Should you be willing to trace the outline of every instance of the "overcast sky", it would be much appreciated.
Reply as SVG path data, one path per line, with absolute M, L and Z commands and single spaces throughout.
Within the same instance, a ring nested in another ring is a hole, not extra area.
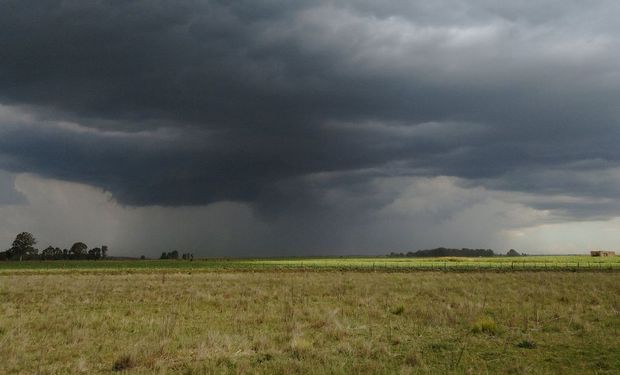
M 544 0 L 533 2 L 502 2 L 483 0 L 308 1 L 104 0 L 0 0 L 0 248 L 8 247 L 18 231 L 32 231 L 41 246 L 67 247 L 79 239 L 92 246 L 109 245 L 111 253 L 154 256 L 166 250 L 192 251 L 199 256 L 250 256 L 326 254 L 377 254 L 441 246 L 516 249 L 530 253 L 578 253 L 597 247 L 615 249 L 620 243 L 620 25 L 620 3 L 613 1 Z

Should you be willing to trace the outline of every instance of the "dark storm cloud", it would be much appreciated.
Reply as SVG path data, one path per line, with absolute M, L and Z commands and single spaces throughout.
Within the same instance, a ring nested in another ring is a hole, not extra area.
M 14 172 L 29 171 L 52 177 L 88 183 L 111 191 L 121 202 L 134 205 L 194 205 L 226 200 L 254 201 L 265 211 L 302 202 L 318 202 L 328 189 L 343 186 L 360 195 L 373 193 L 366 182 L 379 176 L 410 175 L 450 175 L 493 188 L 537 193 L 616 198 L 619 192 L 613 170 L 620 165 L 619 109 L 620 83 L 616 19 L 620 12 L 614 1 L 593 3 L 546 1 L 522 5 L 500 4 L 484 1 L 389 2 L 169 1 L 111 1 L 9 0 L 0 2 L 0 102 L 10 105 L 27 105 L 37 116 L 30 125 L 5 123 L 0 144 L 0 167 Z M 597 202 L 583 207 L 563 202 L 553 209 L 572 209 L 575 216 L 601 212 Z M 577 181 L 571 178 L 577 164 L 591 162 L 589 172 Z M 319 184 L 312 177 L 323 172 L 333 176 Z M 612 176 L 600 184 L 594 170 Z M 79 123 L 80 129 L 62 127 L 62 121 Z M 549 170 L 563 178 L 544 178 Z

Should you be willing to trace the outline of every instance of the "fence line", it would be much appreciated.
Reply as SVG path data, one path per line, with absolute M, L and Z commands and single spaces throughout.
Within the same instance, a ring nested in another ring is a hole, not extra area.
M 347 264 L 346 262 L 319 262 L 315 263 L 310 261 L 301 262 L 297 263 L 293 262 L 263 262 L 257 263 L 262 265 L 262 269 L 283 269 L 292 270 L 299 269 L 342 270 L 350 270 L 393 271 L 423 271 L 427 270 L 440 271 L 501 271 L 505 272 L 516 271 L 620 271 L 620 263 L 582 262 L 499 262 L 495 263 L 477 262 L 455 262 L 453 263 L 444 261 L 430 262 L 424 262 L 412 264 L 406 264 L 395 262 L 397 264 L 390 264 L 390 262 L 376 262 Z M 235 264 L 230 264 L 231 268 L 235 268 Z

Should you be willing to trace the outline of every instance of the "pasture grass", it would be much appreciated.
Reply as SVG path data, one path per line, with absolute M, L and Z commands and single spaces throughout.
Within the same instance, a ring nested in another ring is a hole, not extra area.
M 15 374 L 208 374 L 212 373 L 319 374 L 341 374 L 362 373 L 385 374 L 505 373 L 516 374 L 616 374 L 620 372 L 620 273 L 582 272 L 333 272 L 289 271 L 242 272 L 234 271 L 206 272 L 154 270 L 142 273 L 70 272 L 0 273 L 0 373 Z
M 418 271 L 422 270 L 465 271 L 491 270 L 500 271 L 576 271 L 580 270 L 605 271 L 620 271 L 620 256 L 608 257 L 594 257 L 583 255 L 571 256 L 534 256 L 512 257 L 482 257 L 478 258 L 456 257 L 412 258 L 368 257 L 324 257 L 300 258 L 229 259 L 202 259 L 193 261 L 177 260 L 59 260 L 33 261 L 8 261 L 0 262 L 0 273 L 35 272 L 61 272 L 65 270 L 72 272 L 86 272 L 102 270 L 106 271 L 151 272 L 155 270 L 170 270 L 175 272 L 179 270 L 202 271 L 222 270 L 227 271 L 263 271 L 286 270 L 328 270 L 389 271 Z

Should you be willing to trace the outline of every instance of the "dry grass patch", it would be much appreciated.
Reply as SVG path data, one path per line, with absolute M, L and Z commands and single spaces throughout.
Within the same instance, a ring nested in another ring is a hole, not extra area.
M 122 371 L 132 374 L 277 373 L 375 373 L 382 374 L 405 373 L 616 373 L 620 372 L 620 324 L 620 273 L 395 273 L 279 272 L 220 272 L 216 273 L 54 274 L 31 275 L 17 274 L 0 276 L 0 373 L 36 374 L 111 373 Z

